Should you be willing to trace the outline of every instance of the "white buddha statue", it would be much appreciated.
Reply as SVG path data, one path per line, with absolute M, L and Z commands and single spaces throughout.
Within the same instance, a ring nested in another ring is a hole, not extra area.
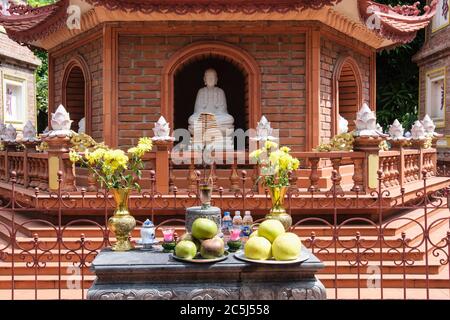
M 206 69 L 204 76 L 204 80 L 205 86 L 198 91 L 194 109 L 194 114 L 191 115 L 188 120 L 189 124 L 189 130 L 192 135 L 194 134 L 195 123 L 199 118 L 200 114 L 205 113 L 209 113 L 214 115 L 218 127 L 224 136 L 224 137 L 229 136 L 234 130 L 234 118 L 227 111 L 227 105 L 225 93 L 221 88 L 217 87 L 218 76 L 214 69 Z

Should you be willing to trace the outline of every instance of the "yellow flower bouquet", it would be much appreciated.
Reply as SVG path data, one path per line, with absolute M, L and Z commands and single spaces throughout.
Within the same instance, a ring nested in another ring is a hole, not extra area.
M 125 151 L 118 149 L 111 149 L 105 146 L 101 146 L 91 151 L 87 150 L 83 153 L 70 150 L 70 158 L 72 162 L 79 163 L 90 170 L 102 186 L 108 189 L 131 189 L 141 190 L 136 178 L 141 179 L 142 175 L 141 170 L 145 167 L 142 159 L 145 153 L 149 152 L 152 148 L 152 139 L 144 137 L 140 139 L 137 145 Z
M 261 168 L 261 175 L 264 179 L 264 185 L 268 187 L 280 187 L 289 186 L 289 172 L 299 169 L 299 161 L 297 158 L 290 156 L 290 147 L 283 146 L 279 148 L 277 143 L 270 141 L 266 141 L 263 147 L 250 153 L 250 159 L 257 162 Z
M 280 221 L 283 225 L 286 231 L 288 231 L 292 224 L 292 218 L 286 211 L 283 205 L 286 194 L 289 184 L 289 173 L 294 170 L 297 170 L 299 166 L 299 160 L 296 158 L 290 155 L 290 148 L 284 146 L 279 148 L 277 143 L 270 141 L 266 141 L 263 147 L 254 151 L 250 155 L 250 159 L 257 162 L 260 166 L 260 172 L 261 176 L 257 179 L 263 178 L 263 183 L 269 190 L 271 196 L 272 206 L 270 213 L 265 217 L 268 219 L 275 219 Z
M 112 249 L 116 251 L 127 251 L 132 249 L 133 245 L 130 240 L 131 234 L 136 225 L 135 219 L 130 213 L 128 209 L 128 203 L 130 191 L 134 189 L 140 191 L 140 186 L 137 181 L 143 176 L 141 171 L 144 167 L 143 158 L 144 154 L 152 149 L 152 139 L 144 137 L 140 139 L 136 147 L 132 147 L 125 152 L 119 149 L 111 149 L 103 145 L 99 145 L 92 150 L 87 150 L 81 153 L 71 149 L 69 157 L 73 163 L 80 163 L 91 171 L 102 187 L 112 191 L 116 207 L 114 214 L 108 221 L 108 227 L 114 233 L 117 240 Z

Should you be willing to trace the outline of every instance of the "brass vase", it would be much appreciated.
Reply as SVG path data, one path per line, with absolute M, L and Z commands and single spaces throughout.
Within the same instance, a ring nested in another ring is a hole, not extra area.
M 284 202 L 287 191 L 289 187 L 285 186 L 286 187 L 269 187 L 270 196 L 271 196 L 272 207 L 268 215 L 266 215 L 266 219 L 272 219 L 279 220 L 283 225 L 286 231 L 288 231 L 292 225 L 292 218 L 286 211 L 284 207 Z
M 116 204 L 116 208 L 112 217 L 108 221 L 108 226 L 110 230 L 115 234 L 116 239 L 116 243 L 112 246 L 112 250 L 117 251 L 128 251 L 134 248 L 129 239 L 136 225 L 135 218 L 130 214 L 128 209 L 128 205 L 130 190 L 126 188 L 121 188 L 119 189 L 112 189 L 114 199 Z

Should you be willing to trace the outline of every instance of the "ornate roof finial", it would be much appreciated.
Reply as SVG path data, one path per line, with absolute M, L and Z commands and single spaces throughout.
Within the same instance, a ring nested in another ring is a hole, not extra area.
M 170 128 L 169 124 L 163 116 L 160 116 L 160 117 L 157 122 L 155 122 L 153 130 L 154 134 L 152 138 L 153 141 L 172 141 L 175 139 L 174 138 L 170 136 Z
M 416 120 L 411 129 L 411 138 L 414 140 L 423 140 L 427 138 L 425 133 L 425 129 L 421 121 L 417 120 Z
M 39 140 L 36 135 L 36 129 L 33 124 L 30 120 L 28 120 L 23 129 L 23 136 L 22 141 L 27 142 L 34 142 Z
M 389 134 L 391 139 L 394 140 L 403 140 L 405 139 L 404 134 L 404 129 L 401 123 L 400 123 L 396 118 L 391 126 L 390 124 L 389 130 Z
M 272 141 L 277 139 L 273 136 L 272 137 L 273 132 L 273 128 L 272 128 L 270 123 L 267 118 L 263 115 L 262 116 L 256 127 L 256 136 L 254 139 L 257 141 Z
M 378 129 L 381 129 L 377 127 L 376 116 L 374 112 L 370 108 L 367 103 L 363 103 L 362 107 L 357 113 L 355 122 L 356 128 L 354 132 L 354 136 L 367 137 L 384 137 L 386 136 L 383 132 Z
M 61 103 L 53 114 L 52 112 L 51 125 L 51 130 L 45 135 L 50 137 L 57 136 L 71 136 L 75 133 L 71 129 L 71 125 L 73 121 L 70 119 L 70 115 Z
M 6 129 L 4 134 L 2 138 L 3 141 L 11 143 L 16 142 L 17 134 L 17 132 L 15 128 L 12 124 L 9 124 Z

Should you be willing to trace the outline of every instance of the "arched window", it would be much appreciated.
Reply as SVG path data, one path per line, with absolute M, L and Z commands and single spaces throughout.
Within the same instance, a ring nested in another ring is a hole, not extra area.
M 353 58 L 346 56 L 348 57 L 342 57 L 337 61 L 333 77 L 333 133 L 334 135 L 338 133 L 339 119 L 339 114 L 348 121 L 348 127 L 349 131 L 353 130 L 355 126 L 354 121 L 356 118 L 356 114 L 361 106 L 362 102 L 362 80 L 357 62 Z
M 85 61 L 80 55 L 71 59 L 67 64 L 65 68 L 62 86 L 62 103 L 70 115 L 72 121 L 73 119 L 72 130 L 78 132 L 80 120 L 84 118 L 85 120 L 85 133 L 90 134 L 91 130 L 90 111 L 91 113 L 91 78 L 89 70 Z
M 255 127 L 261 116 L 260 101 L 260 81 L 261 77 L 259 68 L 255 60 L 243 50 L 228 44 L 213 41 L 211 42 L 198 42 L 186 47 L 174 54 L 163 70 L 162 79 L 162 90 L 161 113 L 170 123 L 172 128 L 177 129 L 177 126 L 186 127 L 187 123 L 186 117 L 193 113 L 195 96 L 188 96 L 188 93 L 196 94 L 197 90 L 202 86 L 203 73 L 207 67 L 215 68 L 218 72 L 219 80 L 218 86 L 231 93 L 236 92 L 235 97 L 227 96 L 228 112 L 235 117 L 235 128 L 249 129 Z M 196 81 L 192 79 L 194 72 Z M 188 81 L 190 73 L 191 81 Z

